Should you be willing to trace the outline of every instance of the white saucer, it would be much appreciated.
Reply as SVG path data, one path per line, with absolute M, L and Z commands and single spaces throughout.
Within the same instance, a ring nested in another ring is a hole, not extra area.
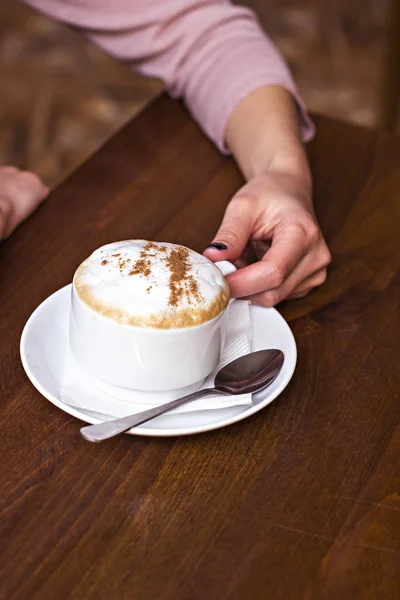
M 284 351 L 285 361 L 282 369 L 276 380 L 267 388 L 253 395 L 253 406 L 238 406 L 213 410 L 174 414 L 166 414 L 130 430 L 130 434 L 162 437 L 195 434 L 220 428 L 242 420 L 257 412 L 269 404 L 282 392 L 289 382 L 294 372 L 296 361 L 296 345 L 292 332 L 283 318 L 276 310 L 251 306 L 252 332 L 252 350 L 275 348 Z M 69 406 L 60 399 L 60 386 L 68 353 L 68 333 L 71 284 L 61 289 L 46 299 L 33 313 L 26 324 L 22 334 L 20 350 L 23 367 L 32 383 L 42 395 L 63 411 L 88 423 L 98 423 L 111 418 L 94 412 Z

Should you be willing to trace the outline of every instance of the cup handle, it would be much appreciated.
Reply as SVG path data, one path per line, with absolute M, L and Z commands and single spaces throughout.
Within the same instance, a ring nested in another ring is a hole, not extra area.
M 223 261 L 218 261 L 214 263 L 216 267 L 217 266 L 224 276 L 226 276 L 236 271 L 237 269 L 232 263 L 226 260 L 221 260 Z
M 237 269 L 230 261 L 224 260 L 223 261 L 219 261 L 214 263 L 216 267 L 217 266 L 224 276 L 224 277 L 238 270 Z M 230 298 L 229 302 L 229 306 L 233 301 L 234 303 L 234 298 Z

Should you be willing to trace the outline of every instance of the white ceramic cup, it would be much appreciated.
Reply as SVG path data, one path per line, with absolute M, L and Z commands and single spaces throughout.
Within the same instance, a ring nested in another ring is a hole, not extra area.
M 147 403 L 162 402 L 174 399 L 199 389 L 207 377 L 218 365 L 225 340 L 226 328 L 226 309 L 213 319 L 193 327 L 168 329 L 146 328 L 119 323 L 96 312 L 79 298 L 73 282 L 70 319 L 70 347 L 73 355 L 84 374 L 95 387 L 104 393 L 115 398 L 136 403 Z M 225 276 L 237 269 L 226 260 L 214 263 Z

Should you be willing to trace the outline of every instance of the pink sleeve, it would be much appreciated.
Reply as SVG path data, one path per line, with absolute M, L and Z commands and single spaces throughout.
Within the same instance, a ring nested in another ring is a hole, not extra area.
M 233 5 L 229 0 L 101 0 L 25 0 L 29 4 L 56 18 L 83 29 L 88 37 L 110 54 L 123 61 L 142 74 L 162 79 L 172 97 L 182 97 L 193 117 L 221 150 L 225 153 L 224 134 L 229 116 L 240 100 L 259 87 L 266 85 L 280 85 L 290 91 L 296 100 L 299 110 L 303 140 L 308 141 L 313 136 L 314 127 L 306 112 L 289 71 L 279 52 L 262 30 L 253 12 L 246 8 Z

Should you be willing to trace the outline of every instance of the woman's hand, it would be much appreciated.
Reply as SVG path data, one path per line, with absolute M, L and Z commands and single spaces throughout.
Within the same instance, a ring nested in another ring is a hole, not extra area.
M 247 297 L 257 304 L 269 307 L 273 306 L 286 298 L 299 298 L 306 295 L 313 288 L 323 283 L 326 278 L 326 268 L 330 261 L 330 254 L 317 223 L 312 209 L 310 183 L 302 178 L 288 173 L 271 170 L 252 179 L 240 190 L 229 203 L 222 223 L 213 243 L 226 246 L 226 250 L 208 247 L 204 254 L 213 261 L 226 259 L 236 263 L 240 270 L 227 277 L 233 297 Z M 259 258 L 259 262 L 250 263 Z
M 311 196 L 311 177 L 300 134 L 298 113 L 290 93 L 281 87 L 267 86 L 258 89 L 244 99 L 234 110 L 227 124 L 226 141 L 248 182 L 238 192 L 229 203 L 222 223 L 212 245 L 205 250 L 205 255 L 213 261 L 226 259 L 235 262 L 239 270 L 227 277 L 233 297 L 248 297 L 255 303 L 270 307 L 289 297 L 296 298 L 304 296 L 314 287 L 323 283 L 326 277 L 326 268 L 330 261 L 330 254 L 315 218 Z
M 49 190 L 42 182 L 38 176 L 33 173 L 27 171 L 23 171 L 11 166 L 0 166 L 0 240 L 7 238 L 23 220 L 30 215 L 47 195 Z

